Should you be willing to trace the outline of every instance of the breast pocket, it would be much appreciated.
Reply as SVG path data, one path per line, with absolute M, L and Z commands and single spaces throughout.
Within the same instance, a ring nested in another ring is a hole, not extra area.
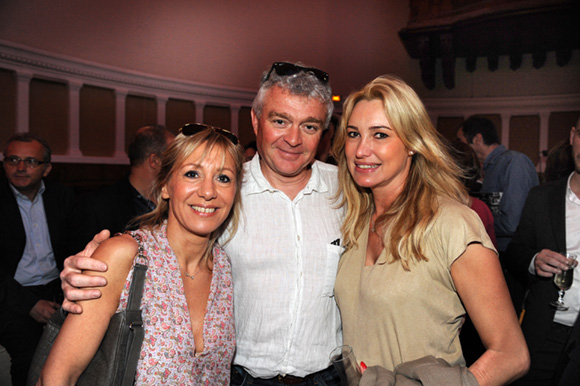
M 325 284 L 323 290 L 323 296 L 327 296 L 330 297 L 334 296 L 334 285 L 337 273 L 338 265 L 339 260 L 341 256 L 345 249 L 343 246 L 328 244 L 326 251 L 326 265 L 324 282 Z

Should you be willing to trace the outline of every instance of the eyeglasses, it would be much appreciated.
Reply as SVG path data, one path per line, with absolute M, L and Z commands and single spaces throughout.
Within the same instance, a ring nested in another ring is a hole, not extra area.
M 263 78 L 263 82 L 267 81 L 270 77 L 272 71 L 275 71 L 277 75 L 282 76 L 290 76 L 296 74 L 300 72 L 304 72 L 312 74 L 324 84 L 328 84 L 329 77 L 328 73 L 316 68 L 310 67 L 303 67 L 292 63 L 284 62 L 275 62 L 264 79 Z
M 201 132 L 205 130 L 212 130 L 224 136 L 231 141 L 234 145 L 238 145 L 238 138 L 231 132 L 227 130 L 217 127 L 204 124 L 196 123 L 188 123 L 183 126 L 180 131 L 183 135 L 190 136 L 194 135 Z
M 21 163 L 19 162 L 24 162 L 24 165 L 28 168 L 35 168 L 42 164 L 48 163 L 44 161 L 40 161 L 34 158 L 27 158 L 23 159 L 19 157 L 15 156 L 7 156 L 4 158 L 4 162 L 12 166 L 17 166 Z

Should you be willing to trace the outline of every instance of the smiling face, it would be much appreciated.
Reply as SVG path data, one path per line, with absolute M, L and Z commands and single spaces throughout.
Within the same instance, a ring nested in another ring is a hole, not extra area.
M 236 167 L 232 156 L 228 153 L 224 154 L 224 150 L 215 147 L 204 156 L 205 146 L 200 146 L 176 168 L 168 182 L 162 189 L 162 199 L 169 199 L 168 229 L 179 229 L 202 238 L 208 238 L 227 218 L 233 205 L 236 192 Z
M 357 185 L 371 189 L 375 195 L 381 191 L 388 193 L 399 193 L 403 188 L 410 170 L 412 155 L 401 140 L 385 115 L 383 104 L 381 100 L 375 99 L 373 100 L 360 100 L 354 107 L 346 127 L 345 154 L 349 171 Z
M 21 161 L 18 165 L 13 166 L 4 161 L 4 168 L 6 176 L 10 183 L 21 193 L 27 196 L 32 200 L 40 187 L 42 178 L 47 176 L 50 172 L 52 167 L 50 163 L 45 163 L 33 168 L 27 166 Z M 13 141 L 7 147 L 4 156 L 9 157 L 13 156 L 18 157 L 23 160 L 28 158 L 32 158 L 43 162 L 44 149 L 41 143 L 35 140 L 29 142 Z
M 313 161 L 324 126 L 327 112 L 325 105 L 316 99 L 292 94 L 276 85 L 267 91 L 260 118 L 252 111 L 252 121 L 257 140 L 262 170 L 266 178 L 274 185 L 274 181 L 284 178 L 291 178 L 304 176 L 308 171 L 308 167 Z

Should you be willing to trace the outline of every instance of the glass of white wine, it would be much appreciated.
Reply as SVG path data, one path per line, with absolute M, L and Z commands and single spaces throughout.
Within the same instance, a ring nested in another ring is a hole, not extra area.
M 572 286 L 573 280 L 574 269 L 576 265 L 574 260 L 578 259 L 576 255 L 565 253 L 561 253 L 569 259 L 569 263 L 567 269 L 558 274 L 554 274 L 554 283 L 559 289 L 559 296 L 557 300 L 552 302 L 551 305 L 555 307 L 559 311 L 566 311 L 570 308 L 564 303 L 564 297 L 565 291 L 569 289 Z

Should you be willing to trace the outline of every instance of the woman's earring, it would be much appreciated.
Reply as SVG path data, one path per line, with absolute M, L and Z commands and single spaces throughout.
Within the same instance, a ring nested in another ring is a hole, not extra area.
M 409 150 L 409 155 L 413 155 L 414 153 L 415 152 L 411 150 L 410 152 Z

